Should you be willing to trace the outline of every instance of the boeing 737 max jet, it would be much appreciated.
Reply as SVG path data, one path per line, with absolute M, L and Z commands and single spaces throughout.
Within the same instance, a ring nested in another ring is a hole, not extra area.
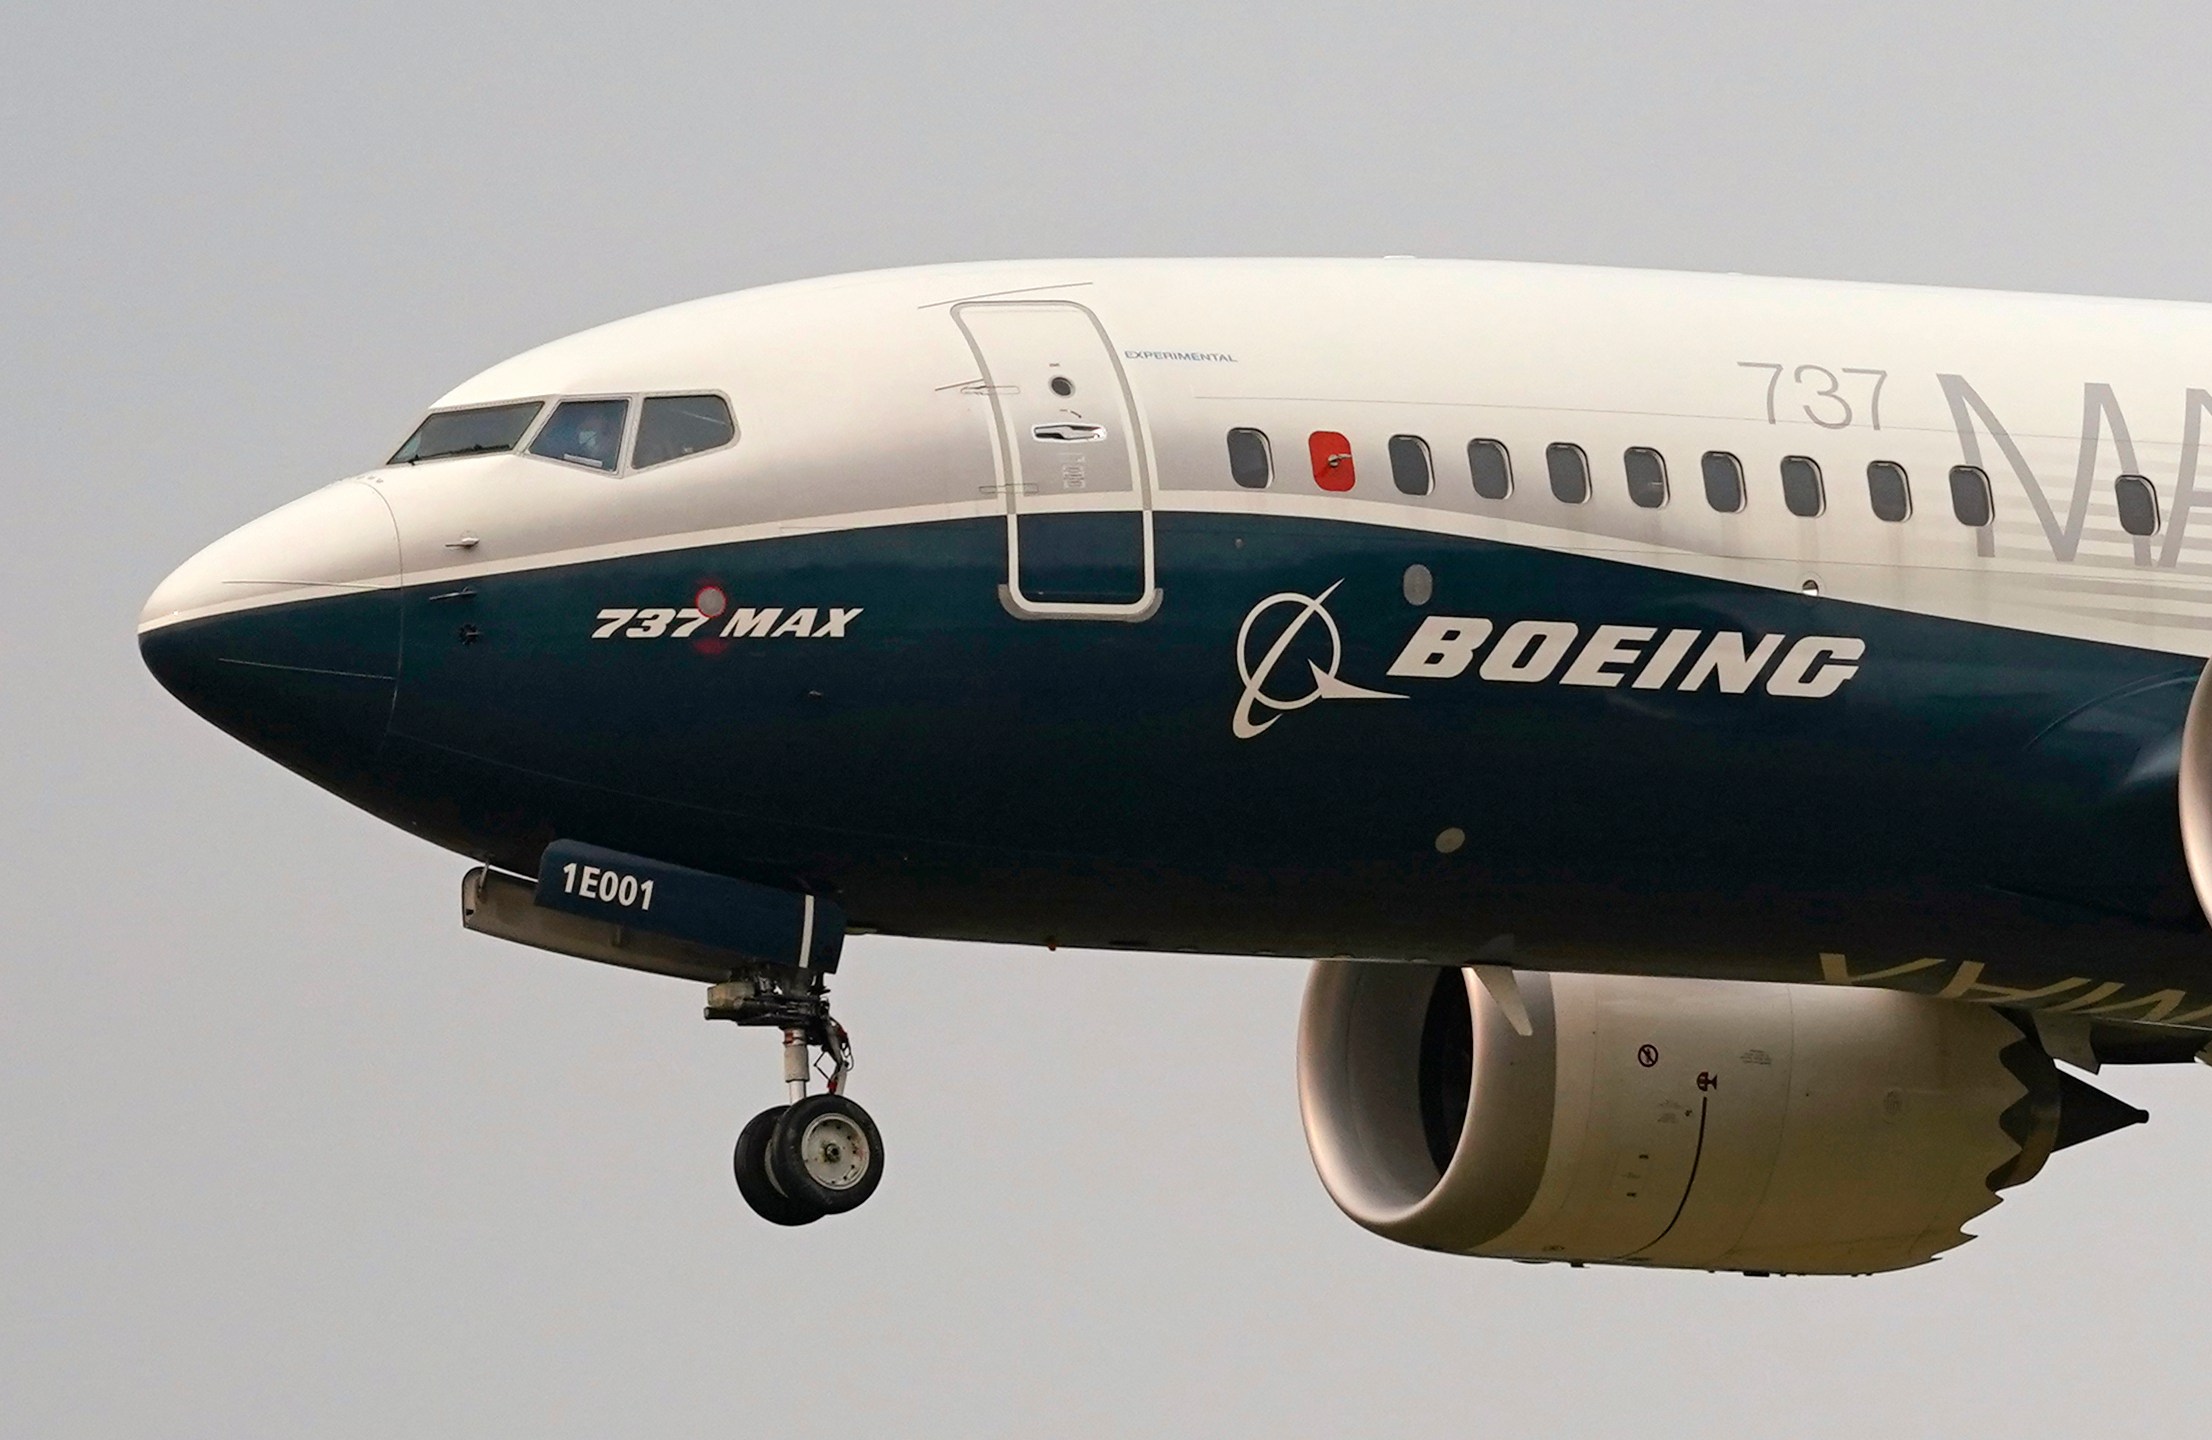
M 845 1089 L 851 1049 L 827 996 L 848 933 L 1297 958 L 1312 964 L 1298 1040 L 1299 1103 L 1320 1180 L 1351 1219 L 1394 1241 L 1468 1255 L 1764 1272 L 1873 1272 L 1925 1262 L 2058 1149 L 2145 1117 L 2075 1072 L 2196 1058 L 2212 1038 L 2212 516 L 2197 520 L 2212 395 L 2212 307 L 1474 262 L 1026 261 L 902 270 L 780 285 L 672 307 L 560 340 L 493 367 L 447 394 L 389 459 L 219 539 L 160 583 L 139 624 L 145 663 L 176 698 L 251 747 L 366 810 L 477 863 L 463 881 L 464 924 L 512 941 L 708 984 L 708 1016 L 781 1031 L 789 1100 L 743 1127 L 736 1180 L 760 1216 L 798 1225 L 860 1205 L 883 1174 L 883 1138 Z

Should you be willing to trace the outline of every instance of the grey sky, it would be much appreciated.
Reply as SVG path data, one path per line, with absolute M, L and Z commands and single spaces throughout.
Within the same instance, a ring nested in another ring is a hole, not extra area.
M 461 863 L 355 813 L 230 742 L 163 696 L 137 664 L 131 626 L 145 593 L 188 552 L 267 507 L 379 458 L 450 383 L 525 345 L 663 302 L 805 274 L 943 259 L 1059 254 L 1328 253 L 1528 258 L 2208 298 L 2206 10 L 2199 5 L 1210 7 L 853 6 L 17 5 L 0 23 L 0 402 L 6 445 L 0 873 L 0 1434 L 19 1436 L 1482 1434 L 2172 1434 L 2200 1410 L 2212 1237 L 2212 1074 L 2107 1072 L 2154 1123 L 2069 1153 L 1978 1225 L 1987 1238 L 1920 1272 L 1863 1281 L 1770 1281 L 1458 1261 L 1390 1247 L 1335 1214 L 1304 1158 L 1290 1069 L 1300 967 L 857 941 L 838 994 L 861 1049 L 856 1091 L 886 1126 L 887 1181 L 867 1211 L 795 1233 L 755 1222 L 729 1183 L 729 1139 L 776 1092 L 773 1041 L 701 1023 L 697 989 L 466 937 L 456 923 Z

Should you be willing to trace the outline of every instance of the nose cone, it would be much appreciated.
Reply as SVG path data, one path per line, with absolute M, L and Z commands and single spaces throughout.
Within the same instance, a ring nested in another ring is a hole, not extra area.
M 157 587 L 140 615 L 140 651 L 151 672 L 172 695 L 221 729 L 295 770 L 338 789 L 359 778 L 381 744 L 396 695 L 401 623 L 399 540 L 391 512 L 372 486 L 351 480 L 327 487 L 250 523 L 196 554 Z

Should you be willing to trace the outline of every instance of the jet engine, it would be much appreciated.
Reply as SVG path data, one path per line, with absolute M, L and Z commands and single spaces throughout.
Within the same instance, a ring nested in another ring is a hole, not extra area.
M 2057 1067 L 2024 1026 L 1994 1009 L 1877 989 L 1539 973 L 1326 960 L 1315 965 L 1303 1000 L 1298 1065 L 1303 1123 L 1319 1177 L 1339 1208 L 1361 1225 L 1399 1243 L 1448 1252 L 1519 1259 L 1770 1273 L 1870 1273 L 1917 1265 L 1969 1239 L 1960 1226 L 1998 1203 L 1998 1191 L 2033 1177 L 2054 1150 L 2148 1117 Z

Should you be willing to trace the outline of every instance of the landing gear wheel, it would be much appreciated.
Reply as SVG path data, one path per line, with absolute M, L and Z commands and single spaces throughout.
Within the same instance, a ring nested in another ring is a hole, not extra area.
M 855 1209 L 870 1197 L 880 1182 L 883 1159 L 882 1139 L 871 1117 L 844 1094 L 854 1057 L 848 1034 L 831 1016 L 824 974 L 805 968 L 760 964 L 709 988 L 706 1018 L 781 1031 L 783 1076 L 791 1104 L 757 1114 L 740 1133 L 732 1163 L 737 1183 L 750 1208 L 774 1225 L 796 1226 Z M 826 1094 L 808 1096 L 808 1085 L 818 1074 L 827 1084 Z M 814 1063 L 817 1049 L 827 1069 Z
M 751 1209 L 763 1219 L 781 1226 L 797 1226 L 811 1223 L 826 1214 L 828 1209 L 793 1198 L 777 1187 L 769 1169 L 769 1153 L 778 1122 L 789 1107 L 778 1106 L 759 1113 L 743 1127 L 737 1140 L 732 1162 L 737 1186 Z
M 864 1203 L 880 1183 L 883 1166 L 882 1142 L 876 1125 L 863 1108 L 842 1094 L 821 1094 L 800 1099 L 783 1111 L 768 1142 L 768 1173 L 781 1195 L 829 1214 L 845 1213 Z

